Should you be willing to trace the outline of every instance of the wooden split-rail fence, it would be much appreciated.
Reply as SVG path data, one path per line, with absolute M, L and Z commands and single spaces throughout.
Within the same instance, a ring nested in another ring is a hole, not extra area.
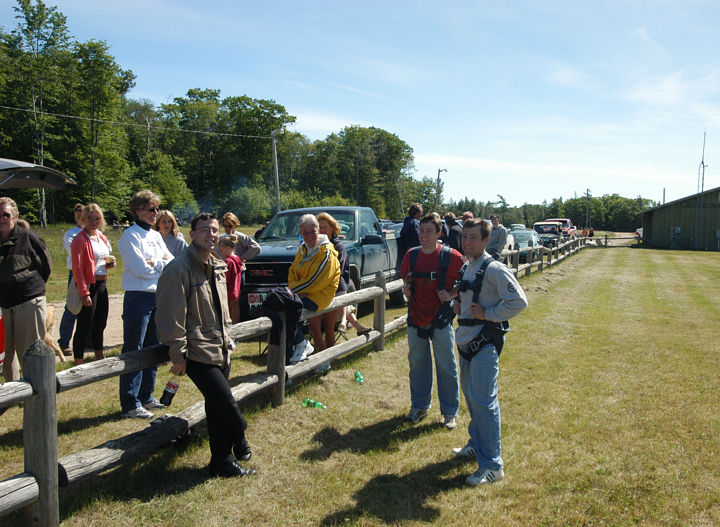
M 0 409 L 23 403 L 24 472 L 0 482 L 0 518 L 23 507 L 26 525 L 53 527 L 59 525 L 59 489 L 101 473 L 120 465 L 139 459 L 186 433 L 205 419 L 204 401 L 199 401 L 176 414 L 159 419 L 147 428 L 116 439 L 110 439 L 94 448 L 58 458 L 56 394 L 113 377 L 141 370 L 169 360 L 167 345 L 159 345 L 84 364 L 56 373 L 55 353 L 40 339 L 25 352 L 23 362 L 23 381 L 0 384 Z M 268 346 L 267 371 L 253 376 L 233 388 L 232 392 L 238 403 L 261 391 L 269 391 L 272 404 L 278 406 L 284 403 L 286 381 L 314 371 L 324 364 L 371 344 L 377 352 L 384 349 L 386 335 L 407 325 L 406 314 L 386 324 L 385 315 L 386 295 L 402 288 L 402 279 L 387 283 L 379 272 L 374 286 L 335 298 L 327 309 L 302 315 L 305 320 L 348 305 L 374 301 L 373 329 L 366 335 L 359 336 L 312 355 L 306 360 L 294 365 L 285 365 L 285 343 L 284 316 L 280 315 L 279 344 Z M 526 274 L 560 262 L 584 247 L 583 239 L 578 238 L 553 248 L 534 247 L 502 252 L 515 275 Z M 247 340 L 266 335 L 272 328 L 272 321 L 266 316 L 231 326 L 230 335 L 237 341 Z M 519 254 L 529 252 L 528 263 L 519 265 Z

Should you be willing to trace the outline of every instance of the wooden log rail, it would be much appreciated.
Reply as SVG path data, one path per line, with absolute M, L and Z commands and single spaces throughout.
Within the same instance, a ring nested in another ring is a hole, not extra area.
M 108 440 L 94 448 L 57 459 L 57 432 L 56 393 L 65 391 L 151 366 L 169 360 L 167 346 L 160 345 L 81 365 L 56 374 L 54 353 L 43 341 L 37 341 L 24 355 L 24 381 L 0 384 L 0 409 L 24 401 L 23 434 L 26 471 L 0 482 L 0 517 L 24 507 L 26 525 L 57 526 L 59 522 L 58 488 L 80 481 L 141 457 L 185 434 L 193 427 L 205 420 L 204 401 L 199 401 L 174 415 L 156 419 L 145 429 L 120 438 Z M 400 290 L 404 286 L 401 279 L 386 284 L 383 274 L 378 273 L 375 286 L 335 298 L 329 307 L 321 311 L 302 314 L 305 320 L 345 306 L 372 300 L 374 304 L 373 328 L 367 335 L 359 336 L 312 355 L 309 359 L 294 365 L 285 365 L 285 331 L 282 327 L 279 345 L 269 345 L 267 372 L 258 374 L 232 388 L 236 401 L 240 402 L 261 391 L 269 390 L 273 405 L 283 404 L 285 380 L 299 377 L 317 369 L 322 364 L 337 359 L 371 343 L 376 351 L 384 350 L 386 333 L 405 327 L 407 315 L 385 324 L 385 299 L 387 294 Z M 538 247 L 527 250 L 504 251 L 503 256 L 509 257 L 515 274 L 524 270 L 554 264 L 585 247 L 584 239 L 574 239 L 551 249 Z M 236 340 L 245 340 L 266 334 L 273 327 L 270 318 L 262 317 L 254 320 L 236 324 L 230 328 L 230 335 Z M 521 267 L 518 262 L 520 252 L 539 252 L 538 258 Z M 284 327 L 284 314 L 280 321 Z

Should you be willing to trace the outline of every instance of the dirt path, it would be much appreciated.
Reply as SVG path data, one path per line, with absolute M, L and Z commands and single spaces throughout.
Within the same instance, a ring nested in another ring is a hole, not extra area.
M 123 297 L 123 292 L 109 296 L 109 311 L 107 325 L 104 334 L 104 341 L 106 349 L 117 347 L 122 345 L 123 341 L 122 313 Z M 48 303 L 55 307 L 58 320 L 53 331 L 53 340 L 57 342 L 59 335 L 59 329 L 60 321 L 64 308 L 64 302 L 58 301 Z

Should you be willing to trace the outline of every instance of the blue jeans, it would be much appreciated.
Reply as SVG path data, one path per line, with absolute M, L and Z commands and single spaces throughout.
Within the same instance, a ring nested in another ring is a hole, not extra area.
M 431 339 L 419 337 L 416 327 L 408 327 L 408 337 L 409 351 L 408 356 L 410 369 L 409 373 L 411 397 L 411 407 L 428 410 L 431 405 L 433 380 L 432 363 L 432 355 L 430 345 L 432 339 L 432 349 L 434 353 L 437 378 L 438 392 L 441 413 L 445 416 L 457 416 L 459 404 L 459 392 L 458 371 L 454 348 L 455 340 L 452 324 L 448 324 L 445 328 L 435 329 Z
M 72 314 L 65 305 L 59 328 L 59 335 L 58 344 L 62 350 L 70 347 L 70 342 L 75 324 L 76 320 L 76 315 Z M 67 286 L 69 286 L 73 278 L 72 270 L 69 271 Z
M 123 310 L 123 325 L 124 343 L 122 349 L 122 353 L 138 350 L 158 343 L 156 333 L 155 318 L 156 304 L 154 292 L 126 291 L 124 295 Z M 122 412 L 125 413 L 153 400 L 153 395 L 157 370 L 157 364 L 146 369 L 119 376 L 119 393 Z
M 477 460 L 479 469 L 499 470 L 504 467 L 501 455 L 501 419 L 497 379 L 499 370 L 498 363 L 499 357 L 493 344 L 485 344 L 470 362 L 460 356 L 460 374 L 461 384 L 471 418 L 468 430 L 470 438 L 469 443 L 477 450 Z

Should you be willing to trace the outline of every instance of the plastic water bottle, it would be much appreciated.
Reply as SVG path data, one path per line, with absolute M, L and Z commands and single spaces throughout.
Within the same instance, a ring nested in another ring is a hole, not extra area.
M 163 393 L 160 399 L 160 403 L 168 407 L 170 406 L 173 398 L 179 387 L 180 377 L 174 374 L 167 383 Z
M 355 381 L 360 384 L 363 384 L 364 382 L 364 378 L 362 374 L 358 371 L 357 370 L 354 374 Z
M 306 407 L 311 407 L 315 408 L 326 409 L 326 406 L 320 402 L 319 401 L 315 401 L 309 398 L 307 398 L 303 400 L 301 404 Z

